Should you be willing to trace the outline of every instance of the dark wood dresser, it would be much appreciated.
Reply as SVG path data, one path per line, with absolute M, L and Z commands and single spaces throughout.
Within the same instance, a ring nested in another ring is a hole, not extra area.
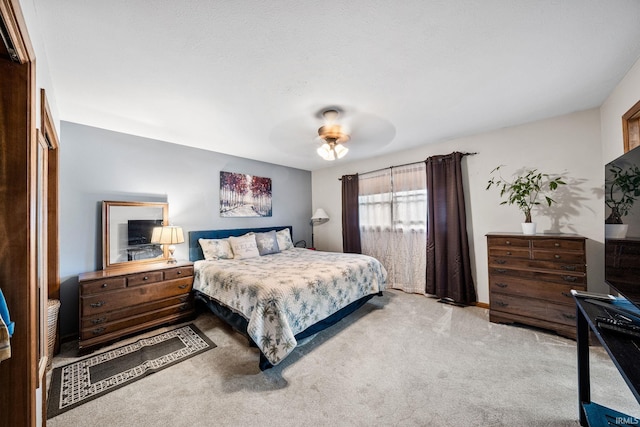
M 79 304 L 80 326 L 79 347 L 80 353 L 85 353 L 96 347 L 146 329 L 188 318 L 194 314 L 191 292 L 193 280 L 193 265 L 190 261 L 171 264 L 164 262 L 139 265 L 133 268 L 99 271 L 86 273 L 79 275 Z
M 552 330 L 561 335 L 576 339 L 576 308 L 570 289 L 587 290 L 585 238 L 581 236 L 568 234 L 543 234 L 531 235 L 500 233 L 487 233 L 490 301 L 490 322 L 511 323 L 515 322 Z

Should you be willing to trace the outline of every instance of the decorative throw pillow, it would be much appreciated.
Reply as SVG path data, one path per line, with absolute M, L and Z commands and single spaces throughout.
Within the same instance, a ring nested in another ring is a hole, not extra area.
M 280 252 L 275 229 L 271 231 L 263 233 L 256 233 L 255 236 L 258 249 L 259 253 L 261 256 Z
M 198 240 L 203 252 L 204 256 L 206 260 L 229 259 L 233 259 L 234 257 L 231 247 L 227 239 L 202 239 L 202 238 Z
M 276 231 L 277 241 L 280 251 L 288 250 L 294 247 L 291 237 L 290 232 L 288 228 Z
M 257 245 L 255 235 L 253 234 L 237 237 L 229 236 L 229 242 L 232 248 L 234 255 L 234 259 L 240 259 L 251 258 L 260 256 Z

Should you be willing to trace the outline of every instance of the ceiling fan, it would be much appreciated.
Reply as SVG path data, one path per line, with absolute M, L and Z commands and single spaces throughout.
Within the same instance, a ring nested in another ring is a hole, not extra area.
M 330 161 L 343 158 L 349 150 L 343 144 L 349 141 L 350 137 L 342 126 L 336 122 L 340 112 L 334 108 L 329 108 L 321 112 L 321 114 L 325 121 L 325 125 L 321 126 L 318 130 L 318 134 L 323 143 L 317 150 L 318 155 L 325 160 Z

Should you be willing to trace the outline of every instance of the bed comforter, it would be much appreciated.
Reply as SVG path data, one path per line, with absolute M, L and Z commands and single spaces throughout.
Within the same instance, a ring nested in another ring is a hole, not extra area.
M 248 322 L 248 334 L 271 364 L 276 365 L 281 361 L 296 347 L 297 343 L 294 336 L 308 327 L 326 318 L 349 304 L 367 295 L 379 293 L 385 289 L 387 272 L 380 262 L 374 258 L 366 255 L 325 252 L 294 248 L 279 253 L 254 258 L 207 261 L 196 261 L 195 266 L 194 288 L 245 317 Z

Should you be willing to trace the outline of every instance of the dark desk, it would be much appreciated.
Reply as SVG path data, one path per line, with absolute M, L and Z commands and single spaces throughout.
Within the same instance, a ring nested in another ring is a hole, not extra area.
M 640 404 L 640 339 L 597 328 L 595 317 L 606 315 L 606 308 L 589 303 L 582 298 L 574 296 L 577 308 L 577 347 L 578 369 L 578 383 L 580 422 L 581 426 L 619 426 L 640 425 L 640 420 L 590 401 L 589 331 L 592 330 L 609 355 L 635 397 Z M 627 301 L 623 300 L 612 303 L 618 306 L 640 313 Z

